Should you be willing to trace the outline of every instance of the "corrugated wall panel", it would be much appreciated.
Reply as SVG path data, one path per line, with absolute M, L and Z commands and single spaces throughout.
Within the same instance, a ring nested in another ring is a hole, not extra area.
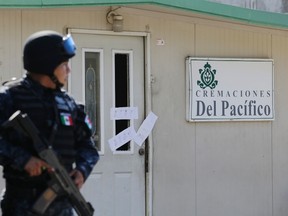
M 259 33 L 259 32 L 240 29 L 227 28 L 225 25 L 222 27 L 201 25 L 197 25 L 196 51 L 196 56 L 210 55 L 208 56 L 235 58 L 269 58 L 271 55 L 271 34 L 267 33 Z
M 223 123 L 197 123 L 196 136 L 196 157 L 197 171 L 196 175 L 197 187 L 197 208 L 198 216 L 219 215 L 231 215 L 235 216 L 252 215 L 271 216 L 273 207 L 272 204 L 272 163 L 271 122 L 227 122 Z M 211 57 L 244 58 L 271 58 L 271 35 L 267 33 L 259 33 L 254 30 L 246 30 L 234 28 L 223 25 L 222 27 L 202 25 L 198 24 L 196 34 L 196 56 Z M 260 78 L 254 82 L 262 82 Z
M 153 173 L 157 181 L 154 181 L 154 201 L 158 204 L 154 206 L 154 215 L 169 215 L 196 216 L 196 193 L 195 189 L 196 185 L 195 178 L 195 133 L 194 126 L 186 124 L 185 117 L 185 58 L 189 55 L 193 54 L 195 29 L 193 23 L 185 23 L 175 20 L 172 17 L 167 16 L 159 18 L 149 18 L 151 37 L 151 50 L 152 74 L 156 81 L 152 84 L 153 103 L 153 108 L 159 117 L 155 131 L 159 136 L 155 136 L 154 155 L 154 166 Z M 164 45 L 157 45 L 158 40 L 163 40 Z
M 197 216 L 218 215 L 216 216 L 226 215 L 241 216 L 245 215 L 272 216 L 272 180 L 271 123 L 263 122 L 255 122 L 245 123 L 229 122 L 227 123 L 198 123 L 196 131 L 196 157 L 197 171 L 196 175 L 197 189 Z
M 47 9 L 27 10 L 23 10 L 23 41 L 33 32 L 45 29 L 49 29 L 64 33 L 67 27 L 71 28 L 96 29 L 105 29 L 110 28 L 110 25 L 107 25 L 106 20 L 106 14 L 108 10 L 108 7 L 104 8 L 99 7 L 93 10 L 85 9 L 74 10 L 64 9 Z
M 288 118 L 288 99 L 287 95 L 288 91 L 288 59 L 288 36 L 280 36 L 274 35 L 272 38 L 272 49 L 273 57 L 275 61 L 275 73 L 274 77 L 275 81 L 275 120 L 273 123 L 273 179 L 273 190 L 274 216 L 283 216 L 287 215 L 288 209 L 287 203 L 288 201 L 288 165 L 288 126 L 287 122 Z
M 21 12 L 18 10 L 0 10 L 0 33 L 1 31 L 0 38 L 0 82 L 2 82 L 10 79 L 14 76 L 19 78 L 22 74 L 22 60 L 21 55 L 22 57 L 21 50 L 22 50 L 21 43 Z

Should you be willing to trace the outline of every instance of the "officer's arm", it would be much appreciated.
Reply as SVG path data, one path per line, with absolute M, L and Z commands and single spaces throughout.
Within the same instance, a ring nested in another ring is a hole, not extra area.
M 23 170 L 26 163 L 28 162 L 32 155 L 27 151 L 20 147 L 19 147 L 7 142 L 4 138 L 0 136 L 0 164 L 4 166 L 5 165 L 10 165 L 20 170 Z
M 18 146 L 14 145 L 6 140 L 3 135 L 4 131 L 0 130 L 0 165 L 8 165 L 8 164 L 20 170 L 23 170 L 25 165 L 31 157 L 30 153 L 24 149 Z M 11 113 L 14 110 L 12 108 L 13 106 L 11 98 L 7 92 L 0 92 L 0 128 L 1 130 L 1 125 L 10 117 Z
M 91 129 L 88 122 L 87 121 L 87 116 L 84 111 L 84 107 L 80 105 L 79 104 L 77 112 L 76 129 L 76 138 L 77 136 L 76 145 L 77 154 L 76 163 L 76 169 L 80 171 L 83 175 L 84 179 L 86 180 L 90 174 L 93 168 L 99 159 L 99 155 L 94 143 L 91 137 L 92 135 Z

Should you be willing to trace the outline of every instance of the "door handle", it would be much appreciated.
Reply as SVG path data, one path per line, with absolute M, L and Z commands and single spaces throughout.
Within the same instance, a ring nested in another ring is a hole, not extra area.
M 145 153 L 145 149 L 144 148 L 140 148 L 138 152 L 139 154 L 139 155 L 143 156 Z

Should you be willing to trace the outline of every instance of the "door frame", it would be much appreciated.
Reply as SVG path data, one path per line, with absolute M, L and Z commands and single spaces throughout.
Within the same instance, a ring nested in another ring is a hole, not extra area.
M 150 37 L 151 37 L 149 32 L 124 32 L 126 31 L 120 32 L 106 31 L 91 29 L 68 28 L 66 30 L 66 34 L 88 34 L 101 35 L 124 36 L 128 36 L 143 37 L 144 41 L 144 79 L 145 90 L 144 95 L 145 93 L 144 102 L 145 106 L 144 109 L 145 117 L 152 109 L 151 86 L 152 82 L 151 69 L 151 58 Z M 153 176 L 152 168 L 153 162 L 153 144 L 152 133 L 150 133 L 145 143 L 146 147 L 144 148 L 148 149 L 148 154 L 145 158 L 145 164 L 149 164 L 145 169 L 145 202 L 146 216 L 153 216 L 152 206 L 153 208 L 153 180 L 152 182 Z M 71 84 L 69 78 L 68 85 L 68 89 Z

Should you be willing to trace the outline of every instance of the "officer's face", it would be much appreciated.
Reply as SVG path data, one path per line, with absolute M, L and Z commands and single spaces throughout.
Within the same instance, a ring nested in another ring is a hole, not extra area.
M 70 68 L 68 64 L 68 61 L 62 63 L 55 69 L 54 74 L 57 78 L 60 83 L 64 85 L 67 82 L 69 73 L 70 73 Z

